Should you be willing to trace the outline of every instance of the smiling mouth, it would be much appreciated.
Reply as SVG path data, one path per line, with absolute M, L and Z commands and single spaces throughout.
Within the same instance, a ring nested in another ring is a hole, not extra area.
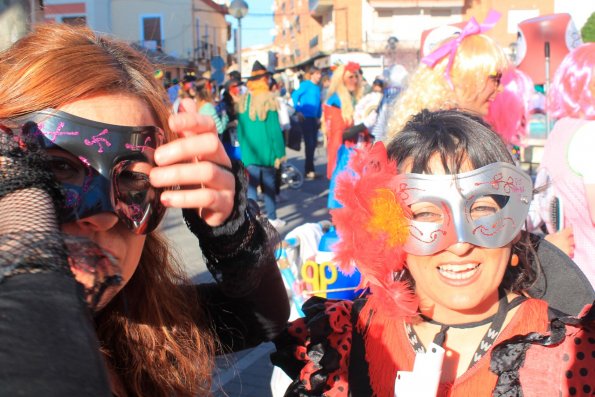
M 474 276 L 478 271 L 480 264 L 470 264 L 456 265 L 446 264 L 437 267 L 440 274 L 444 277 L 451 280 L 463 280 L 468 279 Z

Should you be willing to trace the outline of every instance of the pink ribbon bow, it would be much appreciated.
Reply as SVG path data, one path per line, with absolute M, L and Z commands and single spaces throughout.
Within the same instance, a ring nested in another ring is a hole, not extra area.
M 422 62 L 431 67 L 434 67 L 436 63 L 449 54 L 449 59 L 444 74 L 451 88 L 454 88 L 451 79 L 450 73 L 456 52 L 460 44 L 466 37 L 484 32 L 492 29 L 500 18 L 501 14 L 494 10 L 490 10 L 487 16 L 482 24 L 479 24 L 473 16 L 462 30 L 457 38 L 449 41 L 438 48 L 428 55 L 423 58 Z

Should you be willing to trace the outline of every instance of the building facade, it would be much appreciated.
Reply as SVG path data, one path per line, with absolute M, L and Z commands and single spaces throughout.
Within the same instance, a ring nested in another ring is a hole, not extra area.
M 277 68 L 283 68 L 298 65 L 316 56 L 323 48 L 321 19 L 315 14 L 310 12 L 310 5 L 308 0 L 275 0 L 274 5 L 275 36 L 274 45 L 277 51 Z
M 242 48 L 241 57 L 241 72 L 242 78 L 246 78 L 250 77 L 253 65 L 257 61 L 266 67 L 270 69 L 275 69 L 270 66 L 270 62 L 269 55 L 274 48 L 274 44 L 263 44 L 261 45 L 257 45 L 245 48 Z
M 150 57 L 156 62 L 163 60 L 168 78 L 179 78 L 188 69 L 201 73 L 211 69 L 211 62 L 216 56 L 224 62 L 227 58 L 226 44 L 229 39 L 229 25 L 225 19 L 227 8 L 210 0 L 183 0 L 156 2 L 141 0 L 44 0 L 44 18 L 46 22 L 85 24 L 95 31 L 111 34 L 145 50 Z
M 43 0 L 43 11 L 45 21 L 72 24 L 83 24 L 88 26 L 93 30 L 106 33 L 112 33 L 110 8 L 112 1 L 76 0 Z
M 145 48 L 151 50 L 159 51 L 175 57 L 191 60 L 194 46 L 192 33 L 191 12 L 191 0 L 178 0 L 174 2 L 149 2 L 142 0 L 113 0 L 111 6 L 111 33 L 120 38 L 130 42 L 136 43 Z
M 211 67 L 211 61 L 216 58 L 218 59 L 217 63 L 222 61 L 226 62 L 228 57 L 226 44 L 231 38 L 231 25 L 226 21 L 227 9 L 225 6 L 218 4 L 211 0 L 193 0 L 192 5 L 192 31 L 194 46 L 193 58 L 194 58 L 200 71 L 207 70 Z
M 372 0 L 275 0 L 274 18 L 276 27 L 275 47 L 278 51 L 278 64 L 279 68 L 298 67 L 312 63 L 317 58 L 335 53 L 362 52 L 381 56 L 386 65 L 396 62 L 404 64 L 409 70 L 418 63 L 422 32 L 443 25 L 458 23 L 474 17 L 481 22 L 491 9 L 499 11 L 502 16 L 496 27 L 487 33 L 509 52 L 514 52 L 514 44 L 516 40 L 517 24 L 524 19 L 556 12 L 553 0 Z

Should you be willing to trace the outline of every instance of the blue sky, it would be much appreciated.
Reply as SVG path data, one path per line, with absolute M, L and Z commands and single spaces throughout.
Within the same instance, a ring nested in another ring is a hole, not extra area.
M 242 19 L 242 47 L 245 48 L 260 44 L 268 44 L 272 42 L 271 30 L 274 26 L 272 7 L 273 0 L 245 0 L 249 7 L 248 15 Z M 232 28 L 237 28 L 237 20 L 231 16 L 227 16 L 228 21 L 232 23 Z M 233 40 L 228 41 L 228 50 L 233 50 Z

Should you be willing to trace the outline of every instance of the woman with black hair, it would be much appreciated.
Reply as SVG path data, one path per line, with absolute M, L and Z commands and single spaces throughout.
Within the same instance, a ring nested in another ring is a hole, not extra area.
M 539 263 L 531 236 L 522 230 L 532 195 L 531 178 L 515 165 L 504 143 L 481 119 L 458 111 L 423 111 L 412 118 L 386 146 L 379 142 L 370 150 L 356 150 L 350 164 L 352 172 L 340 175 L 336 193 L 344 207 L 333 211 L 333 220 L 341 240 L 335 247 L 336 261 L 345 272 L 357 265 L 368 293 L 354 302 L 311 300 L 304 305 L 305 318 L 294 322 L 277 342 L 278 352 L 273 355 L 273 362 L 285 369 L 294 380 L 285 396 L 404 396 L 545 395 L 585 395 L 595 390 L 593 346 L 595 310 L 582 307 L 593 302 L 594 293 L 585 277 L 568 258 L 561 255 L 555 263 Z M 568 295 L 582 288 L 583 296 L 563 301 L 552 296 L 552 289 Z M 544 282 L 553 282 L 545 292 L 537 287 Z M 561 274 L 575 277 L 565 285 Z M 538 251 L 547 250 L 547 243 L 541 241 Z M 563 313 L 581 314 L 572 318 Z

